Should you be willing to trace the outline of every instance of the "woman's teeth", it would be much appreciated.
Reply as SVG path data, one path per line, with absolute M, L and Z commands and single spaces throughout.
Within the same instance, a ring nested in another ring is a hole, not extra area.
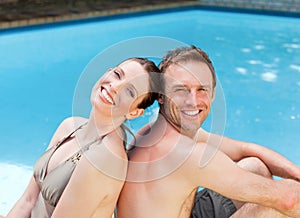
M 113 99 L 110 97 L 105 89 L 102 89 L 101 92 L 103 96 L 109 103 L 114 104 Z

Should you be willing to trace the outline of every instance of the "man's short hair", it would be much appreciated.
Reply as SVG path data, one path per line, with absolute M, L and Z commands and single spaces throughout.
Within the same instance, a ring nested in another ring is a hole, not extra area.
M 216 86 L 216 76 L 214 68 L 212 62 L 209 57 L 207 53 L 193 45 L 192 46 L 182 47 L 177 48 L 170 51 L 165 55 L 159 65 L 159 70 L 160 68 L 161 73 L 165 73 L 169 66 L 173 64 L 184 63 L 190 61 L 197 61 L 205 63 L 209 68 L 212 74 L 213 82 L 213 90 Z M 162 90 L 164 90 L 164 83 L 162 80 Z

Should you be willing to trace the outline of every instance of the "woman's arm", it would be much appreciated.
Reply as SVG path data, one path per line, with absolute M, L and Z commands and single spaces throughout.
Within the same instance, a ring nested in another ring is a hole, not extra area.
M 8 218 L 12 218 L 16 217 L 21 218 L 30 218 L 31 214 L 31 211 L 35 204 L 37 200 L 38 196 L 40 190 L 38 185 L 36 184 L 35 180 L 32 175 L 32 177 L 25 191 L 21 197 L 16 203 L 13 207 L 9 212 L 6 217 Z
M 112 133 L 103 138 L 102 143 L 93 145 L 83 154 L 78 162 L 73 174 L 60 199 L 56 207 L 52 217 L 70 217 L 74 218 L 89 217 L 111 217 L 115 207 L 126 177 L 128 163 L 126 153 L 123 147 L 123 142 L 117 133 Z
M 40 191 L 39 187 L 35 181 L 34 177 L 32 176 L 30 181 L 22 196 L 21 197 L 16 203 L 6 216 L 8 218 L 12 217 L 29 218 L 31 215 L 31 211 L 33 208 L 37 200 Z M 52 146 L 57 143 L 60 137 L 61 133 L 61 129 L 64 129 L 65 124 L 68 119 L 65 119 L 67 120 L 63 121 L 55 132 L 49 144 L 48 148 Z
M 200 128 L 199 133 L 198 142 L 203 142 L 207 143 L 214 144 L 223 152 L 228 156 L 234 161 L 238 161 L 244 158 L 249 157 L 256 157 L 263 161 L 273 175 L 278 176 L 284 178 L 288 178 L 300 181 L 300 168 L 296 165 L 283 156 L 276 152 L 272 150 L 257 144 L 244 142 L 228 138 L 224 136 L 220 136 L 215 134 L 211 134 Z
M 32 177 L 29 183 L 29 184 L 21 197 L 9 212 L 7 216 L 8 218 L 11 217 L 30 217 L 31 211 L 35 204 L 37 200 L 40 189 L 35 180 L 33 176 Z M 58 143 L 58 141 L 62 139 L 73 127 L 74 123 L 74 117 L 69 117 L 71 118 L 67 118 L 63 121 L 61 123 L 57 129 L 52 137 L 48 147 L 49 148 Z
M 52 217 L 56 218 L 61 217 L 61 218 L 68 217 L 76 218 L 89 217 L 102 217 L 104 218 L 112 216 L 118 197 L 124 184 L 124 180 L 120 180 L 108 175 L 93 165 L 90 160 L 83 156 L 80 160 L 75 170 L 56 207 Z M 107 161 L 106 165 L 113 165 L 113 163 Z

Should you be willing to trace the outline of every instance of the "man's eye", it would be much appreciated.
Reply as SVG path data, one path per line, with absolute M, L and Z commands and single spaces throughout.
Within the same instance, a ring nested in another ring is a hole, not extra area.
M 209 90 L 206 88 L 200 88 L 199 91 L 203 92 L 207 92 Z
M 179 88 L 175 90 L 175 92 L 184 93 L 188 92 L 188 90 L 187 89 Z

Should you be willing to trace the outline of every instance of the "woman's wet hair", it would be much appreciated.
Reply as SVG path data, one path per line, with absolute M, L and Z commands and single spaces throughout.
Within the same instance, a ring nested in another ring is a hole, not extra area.
M 138 62 L 144 69 L 149 75 L 149 88 L 148 92 L 141 102 L 139 103 L 137 107 L 145 109 L 153 104 L 158 97 L 158 93 L 160 92 L 160 71 L 158 67 L 156 66 L 154 62 L 146 58 L 134 57 L 136 58 L 131 58 L 127 60 L 132 60 Z
M 154 62 L 146 58 L 135 57 L 133 58 L 126 59 L 129 60 L 135 61 L 140 64 L 148 74 L 149 76 L 149 89 L 147 94 L 137 106 L 139 108 L 145 109 L 150 106 L 158 99 L 158 95 L 160 91 L 161 86 L 160 85 L 161 81 L 160 74 L 161 72 Z M 124 133 L 123 138 L 124 146 L 125 150 L 129 151 L 135 147 L 135 144 L 136 140 L 134 135 L 128 127 L 124 124 L 120 125 Z M 127 141 L 127 137 L 126 132 L 128 132 L 133 137 L 133 141 L 132 143 L 128 143 Z

